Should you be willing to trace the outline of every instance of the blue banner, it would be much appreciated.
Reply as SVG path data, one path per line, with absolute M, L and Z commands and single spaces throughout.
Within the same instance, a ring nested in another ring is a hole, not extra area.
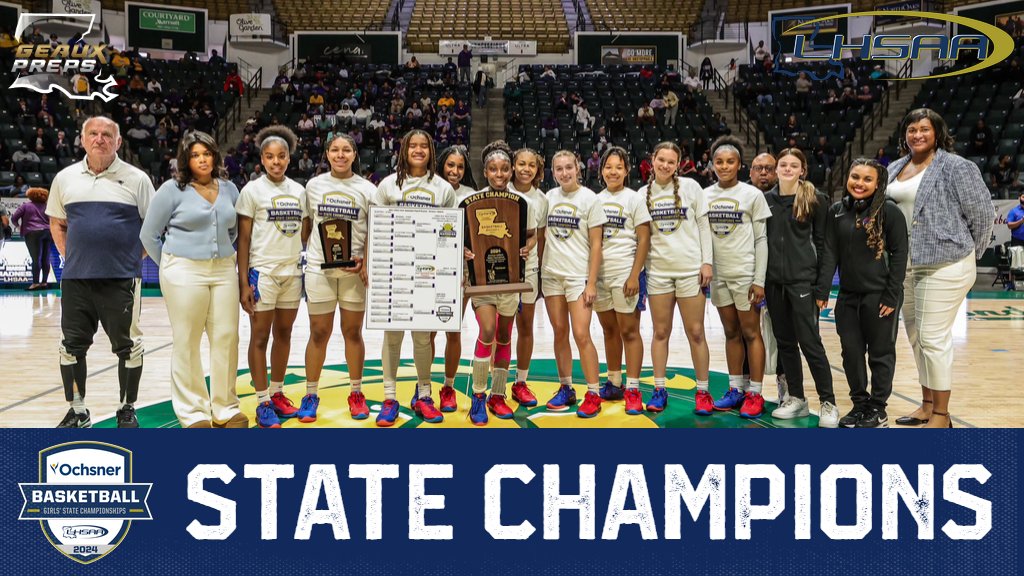
M 131 454 L 131 483 L 152 483 L 149 502 L 153 520 L 135 523 L 120 541 L 91 553 L 98 559 L 86 572 L 160 575 L 271 573 L 561 574 L 584 571 L 590 574 L 774 573 L 1020 574 L 1019 431 L 1015 430 L 624 430 L 276 430 L 135 430 L 130 433 L 99 429 L 86 431 L 0 430 L 7 488 L 0 534 L 11 554 L 4 572 L 18 575 L 86 573 L 52 547 L 39 523 L 17 520 L 22 501 L 15 484 L 38 481 L 40 452 L 73 439 L 106 443 Z M 53 531 L 69 538 L 93 537 L 104 529 L 85 522 Z M 90 547 L 70 541 L 57 547 L 89 557 Z

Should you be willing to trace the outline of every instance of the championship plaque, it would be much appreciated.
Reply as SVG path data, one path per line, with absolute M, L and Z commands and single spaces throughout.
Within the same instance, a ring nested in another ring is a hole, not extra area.
M 520 249 L 526 245 L 528 204 L 526 198 L 513 192 L 487 190 L 468 196 L 459 206 L 464 209 L 466 246 L 475 256 L 469 263 L 469 277 L 470 285 L 466 290 L 466 295 L 474 295 L 525 292 L 532 288 L 525 281 L 525 260 L 520 257 Z
M 344 219 L 332 219 L 321 222 L 319 226 L 320 239 L 324 257 L 324 263 L 320 265 L 322 269 L 327 269 L 353 267 L 357 264 L 351 258 L 351 221 Z

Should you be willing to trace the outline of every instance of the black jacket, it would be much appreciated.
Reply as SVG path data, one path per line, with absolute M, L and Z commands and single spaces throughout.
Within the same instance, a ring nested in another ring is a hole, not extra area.
M 765 195 L 773 216 L 767 220 L 766 226 L 769 254 L 766 281 L 779 284 L 807 284 L 812 286 L 816 299 L 824 299 L 829 293 L 831 282 L 819 286 L 819 264 L 820 256 L 824 250 L 826 219 L 829 203 L 828 197 L 818 191 L 817 195 L 818 205 L 806 222 L 798 222 L 793 215 L 793 204 L 796 196 L 782 196 L 777 185 Z
M 909 254 L 909 243 L 906 219 L 894 202 L 887 200 L 882 209 L 885 250 L 882 258 L 876 260 L 874 250 L 867 246 L 867 229 L 855 227 L 857 217 L 864 217 L 864 213 L 857 214 L 840 202 L 835 203 L 828 211 L 824 254 L 821 269 L 821 281 L 830 283 L 838 265 L 840 280 L 840 290 L 858 293 L 881 293 L 881 304 L 894 308 L 901 302 Z

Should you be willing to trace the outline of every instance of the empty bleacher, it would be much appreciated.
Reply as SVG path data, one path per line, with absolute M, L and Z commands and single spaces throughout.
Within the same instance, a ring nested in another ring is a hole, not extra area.
M 629 2 L 622 2 L 611 0 L 588 0 L 587 5 L 590 11 L 591 19 L 596 30 L 633 31 L 673 31 L 686 33 L 698 18 L 704 2 L 691 0 L 637 0 Z
M 351 31 L 380 30 L 388 12 L 389 2 L 376 0 L 353 0 L 334 6 L 328 6 L 317 0 L 279 0 L 274 3 L 279 18 L 290 31 L 304 30 L 309 31 L 342 30 Z
M 481 2 L 466 2 L 458 0 L 416 0 L 407 35 L 409 50 L 413 52 L 437 53 L 439 39 L 481 39 L 489 36 L 495 40 L 537 40 L 539 52 L 564 52 L 568 49 L 569 35 L 566 18 L 560 0 L 485 0 Z

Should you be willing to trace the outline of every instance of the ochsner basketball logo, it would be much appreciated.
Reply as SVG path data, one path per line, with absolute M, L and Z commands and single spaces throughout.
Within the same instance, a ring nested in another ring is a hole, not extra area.
M 39 452 L 39 483 L 19 483 L 24 500 L 19 520 L 38 520 L 46 539 L 64 555 L 83 564 L 92 563 L 108 554 L 124 540 L 133 520 L 152 520 L 147 501 L 152 483 L 132 483 L 132 452 L 124 448 L 100 442 L 80 441 L 49 447 Z
M 54 27 L 59 30 L 76 29 L 81 33 L 75 37 L 84 38 L 91 34 L 96 14 L 40 14 L 24 13 L 19 16 L 15 37 L 23 42 L 16 49 L 11 71 L 19 75 L 9 88 L 26 88 L 41 93 L 51 93 L 56 89 L 73 100 L 90 100 L 99 98 L 108 103 L 119 95 L 109 91 L 117 85 L 112 75 L 102 79 L 99 74 L 103 65 L 107 64 L 107 55 L 103 46 L 87 43 L 82 40 L 74 43 L 63 42 L 53 47 L 49 42 L 31 43 L 28 38 L 36 28 L 43 29 Z M 85 86 L 73 86 L 72 79 L 85 82 Z M 97 90 L 90 86 L 94 81 L 98 86 Z

